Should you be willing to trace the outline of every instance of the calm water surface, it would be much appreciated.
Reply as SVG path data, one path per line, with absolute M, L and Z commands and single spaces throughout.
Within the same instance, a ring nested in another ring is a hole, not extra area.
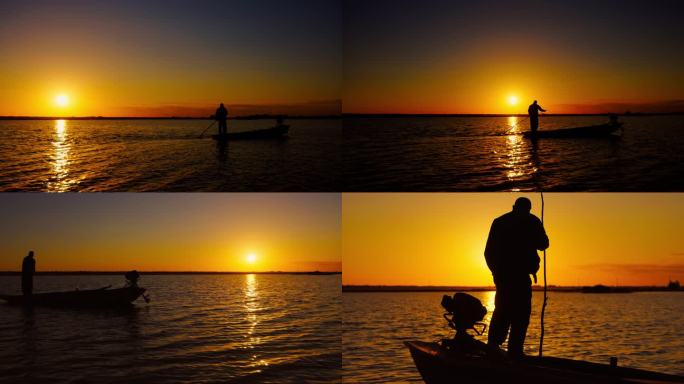
M 608 363 L 611 356 L 618 356 L 620 365 L 684 375 L 684 292 L 649 292 L 626 294 L 595 295 L 578 293 L 560 293 L 550 292 L 545 321 L 544 355 Z M 436 341 L 453 336 L 453 331 L 447 326 L 440 303 L 443 293 L 343 293 L 344 320 L 343 345 L 343 381 L 351 383 L 396 382 L 423 382 L 403 341 L 411 340 Z M 533 311 L 525 347 L 526 353 L 537 354 L 539 339 L 539 315 L 543 294 L 535 292 L 533 296 Z M 472 294 L 480 299 L 489 310 L 485 321 L 488 325 L 494 306 L 494 292 L 477 292 Z M 478 338 L 486 342 L 486 334 Z
M 221 146 L 207 136 L 198 138 L 209 122 L 199 120 L 111 120 L 107 121 L 83 120 L 56 120 L 52 121 L 0 121 L 0 191 L 261 191 L 339 191 L 341 134 L 341 122 L 337 120 L 286 120 L 291 127 L 289 137 L 283 140 L 230 142 Z M 250 121 L 229 121 L 229 131 L 244 131 L 274 126 L 273 120 Z M 216 133 L 215 125 L 208 133 Z
M 522 137 L 519 133 L 528 129 L 529 120 L 515 117 L 391 118 L 345 118 L 343 131 L 344 177 L 346 191 L 506 191 L 529 190 L 562 191 L 682 191 L 684 185 L 684 116 L 620 117 L 625 124 L 622 137 L 609 139 L 543 139 L 533 142 Z M 604 117 L 588 116 L 542 117 L 539 125 L 542 130 L 602 124 L 608 120 Z
M 341 366 L 341 280 L 339 276 L 244 275 L 183 276 L 142 276 L 141 285 L 148 288 L 152 301 L 147 305 L 140 299 L 131 310 L 115 311 L 73 310 L 38 308 L 30 310 L 0 304 L 0 381 L 21 382 L 33 381 L 48 382 L 250 382 L 267 383 L 340 382 Z M 36 280 L 36 290 L 53 290 L 120 285 L 122 278 L 111 276 L 38 276 Z M 0 277 L 0 292 L 17 292 L 20 281 L 18 277 Z

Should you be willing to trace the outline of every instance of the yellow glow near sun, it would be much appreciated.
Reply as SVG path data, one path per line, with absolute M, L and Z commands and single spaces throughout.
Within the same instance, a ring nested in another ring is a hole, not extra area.
M 250 253 L 246 256 L 246 260 L 248 262 L 246 263 L 253 264 L 257 261 L 257 255 L 254 253 Z
M 514 106 L 518 104 L 519 100 L 517 96 L 515 95 L 510 95 L 508 98 L 508 104 L 512 106 Z
M 70 100 L 69 95 L 61 93 L 63 94 L 58 94 L 55 98 L 55 104 L 60 107 L 65 107 L 69 105 Z

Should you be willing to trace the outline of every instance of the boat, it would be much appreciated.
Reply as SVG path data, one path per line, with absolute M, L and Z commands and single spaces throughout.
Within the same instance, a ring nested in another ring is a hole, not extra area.
M 409 350 L 416 367 L 426 384 L 473 384 L 515 382 L 549 383 L 556 384 L 585 383 L 589 384 L 616 383 L 684 383 L 684 377 L 624 367 L 618 367 L 616 358 L 610 358 L 610 364 L 601 364 L 555 357 L 522 356 L 514 359 L 498 347 L 491 347 L 481 341 L 477 340 L 467 331 L 471 330 L 480 335 L 484 332 L 487 324 L 481 323 L 487 311 L 478 299 L 465 293 L 456 293 L 453 298 L 445 295 L 442 300 L 442 305 L 446 310 L 444 317 L 452 329 L 456 330 L 456 335 L 451 339 L 445 339 L 439 342 L 405 341 L 405 345 Z M 482 330 L 476 329 L 475 325 L 482 325 Z
M 484 349 L 478 353 L 462 353 L 434 342 L 408 341 L 404 343 L 408 348 L 419 372 L 426 384 L 440 384 L 471 383 L 475 384 L 513 382 L 555 383 L 559 384 L 582 383 L 592 384 L 603 383 L 684 383 L 684 377 L 612 365 L 552 357 L 526 356 L 516 361 L 490 357 Z
M 235 132 L 231 132 L 224 134 L 211 135 L 213 139 L 219 141 L 244 140 L 261 140 L 276 139 L 284 137 L 289 131 L 289 125 L 280 124 L 270 128 L 249 131 Z
M 140 297 L 145 293 L 146 289 L 136 286 L 128 286 L 123 288 L 113 289 L 107 287 L 91 290 L 78 290 L 62 292 L 39 293 L 31 295 L 0 295 L 0 299 L 5 300 L 8 304 L 13 305 L 43 306 L 64 307 L 117 307 L 129 305 Z
M 617 122 L 598 125 L 551 130 L 543 130 L 534 132 L 528 131 L 523 133 L 524 137 L 535 139 L 538 138 L 605 138 L 616 137 L 618 132 L 622 127 L 622 123 Z

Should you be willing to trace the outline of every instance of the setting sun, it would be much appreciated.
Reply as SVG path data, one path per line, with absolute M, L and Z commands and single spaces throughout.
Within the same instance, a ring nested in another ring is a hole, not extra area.
M 68 95 L 66 94 L 60 94 L 55 97 L 55 104 L 60 107 L 65 107 L 69 105 L 70 100 Z
M 257 260 L 257 256 L 255 253 L 251 253 L 247 255 L 246 258 L 247 263 L 252 264 L 254 264 Z
M 518 104 L 519 100 L 517 96 L 515 95 L 510 95 L 508 98 L 508 104 L 512 106 L 514 106 Z

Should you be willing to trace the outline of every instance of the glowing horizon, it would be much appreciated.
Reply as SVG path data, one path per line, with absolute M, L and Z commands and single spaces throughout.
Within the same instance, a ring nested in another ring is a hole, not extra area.
M 21 267 L 21 260 L 31 249 L 36 253 L 37 271 L 115 272 L 136 269 L 140 271 L 173 272 L 336 272 L 341 270 L 339 251 L 339 195 L 331 194 L 197 194 L 97 194 L 75 195 L 31 194 L 1 194 L 0 201 L 4 214 L 0 221 L 0 228 L 6 239 L 0 252 L 0 271 L 18 271 Z
M 501 114 L 524 113 L 535 98 L 550 113 L 684 112 L 684 54 L 680 47 L 684 29 L 680 20 L 681 4 L 672 2 L 656 7 L 643 2 L 625 1 L 616 10 L 611 3 L 592 1 L 540 3 L 531 0 L 478 2 L 453 0 L 435 0 L 428 3 L 412 2 L 348 0 L 345 4 L 345 74 L 343 86 L 343 113 L 464 114 Z M 519 103 L 507 102 L 512 93 L 518 97 Z
M 0 69 L 0 81 L 4 85 L 0 95 L 0 116 L 123 116 L 138 117 L 174 116 L 209 117 L 220 102 L 227 104 L 232 116 L 259 114 L 321 115 L 339 113 L 339 92 L 341 73 L 341 5 L 335 0 L 299 0 L 296 7 L 274 0 L 243 1 L 231 0 L 194 3 L 151 1 L 142 2 L 124 1 L 111 2 L 29 3 L 5 0 L 0 7 L 0 11 L 8 16 L 0 28 L 0 48 L 5 54 Z
M 529 196 L 533 203 L 533 213 L 540 217 L 540 200 L 538 194 L 496 193 L 414 194 L 395 193 L 391 194 L 343 194 L 343 285 L 483 286 L 493 285 L 483 254 L 489 228 L 493 219 L 509 211 L 517 196 Z M 548 284 L 562 286 L 610 285 L 665 286 L 669 279 L 684 281 L 684 240 L 679 234 L 684 214 L 684 196 L 677 194 L 643 194 L 545 193 L 545 225 L 551 245 L 548 251 Z

